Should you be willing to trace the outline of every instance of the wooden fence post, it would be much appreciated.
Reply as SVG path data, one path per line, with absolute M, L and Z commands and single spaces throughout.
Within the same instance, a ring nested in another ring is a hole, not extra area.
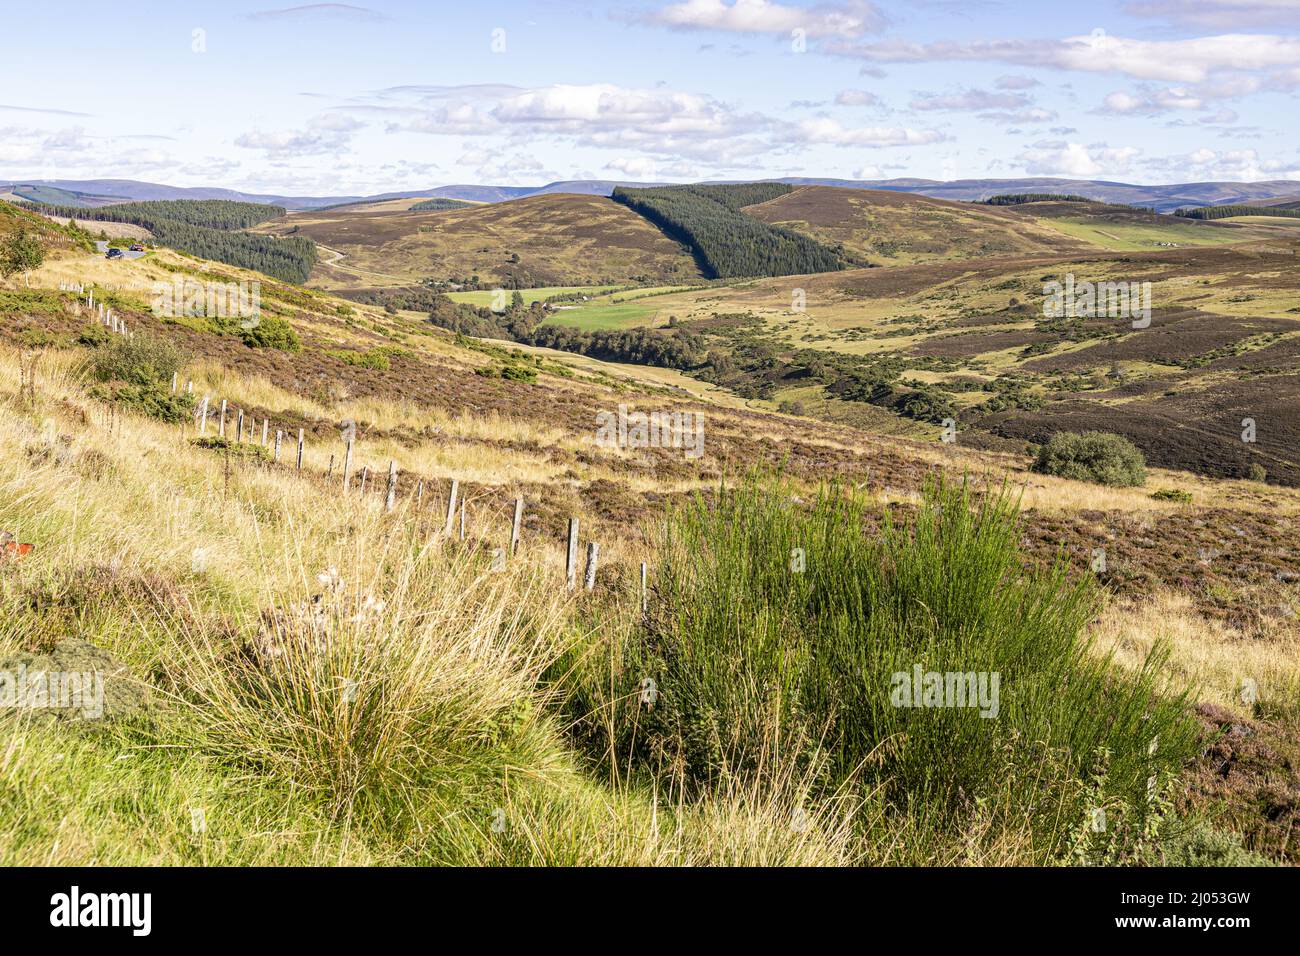
M 422 506 L 422 502 L 424 487 L 423 479 L 420 479 L 417 486 L 416 505 L 416 509 L 420 510 Z
M 220 412 L 219 425 L 219 437 L 224 438 L 226 429 L 227 399 L 222 399 Z
M 235 441 L 238 443 L 243 441 L 244 411 L 241 409 L 238 414 L 236 423 L 235 436 Z
M 201 411 L 201 419 L 200 434 L 206 434 L 206 426 L 208 415 L 209 401 L 209 397 L 205 396 L 202 402 Z
M 586 591 L 592 591 L 595 585 L 599 547 L 596 542 L 589 542 L 587 551 L 586 564 L 584 579 L 584 587 Z
M 345 493 L 349 490 L 350 484 L 350 476 L 353 446 L 353 442 L 350 438 L 346 444 L 345 456 L 343 470 L 343 490 Z
M 296 467 L 298 472 L 302 471 L 304 447 L 304 428 L 299 428 L 298 433 L 297 458 L 297 463 Z
M 269 422 L 268 419 L 264 417 L 263 422 L 261 440 L 261 445 L 267 446 Z
M 463 497 L 462 499 L 459 520 L 459 540 L 465 541 L 466 525 L 466 517 L 467 505 Z
M 566 586 L 568 590 L 574 590 L 576 586 L 578 551 L 579 519 L 572 516 L 569 520 L 567 553 L 566 558 Z
M 275 436 L 274 449 L 274 462 L 279 463 L 283 434 L 282 430 L 277 429 Z
M 171 391 L 174 395 L 177 391 L 178 385 L 178 373 L 174 371 L 173 374 L 171 386 Z
M 641 598 L 642 613 L 643 619 L 647 616 L 648 610 L 647 571 L 647 564 L 643 560 L 640 564 L 640 576 Z
M 451 484 L 447 508 L 444 534 L 450 538 L 453 529 L 456 512 L 457 499 L 459 488 L 458 480 L 453 479 Z
M 510 545 L 510 553 L 514 554 L 517 550 L 519 544 L 522 518 L 524 507 L 524 498 L 520 496 L 516 498 Z
M 390 465 L 386 492 L 385 507 L 386 512 L 390 512 L 394 509 L 397 489 L 397 471 L 394 459 L 390 461 Z

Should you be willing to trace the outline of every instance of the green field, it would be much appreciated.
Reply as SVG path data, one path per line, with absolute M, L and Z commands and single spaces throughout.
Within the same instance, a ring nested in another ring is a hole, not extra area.
M 618 286 L 557 286 L 518 290 L 527 304 L 536 301 L 543 301 L 551 296 L 576 293 L 585 293 L 596 295 L 612 290 Z M 497 290 L 477 290 L 471 291 L 449 293 L 449 298 L 458 303 L 465 303 L 481 307 L 490 307 Z M 514 290 L 505 290 L 507 303 L 513 298 Z
M 1099 222 L 1092 220 L 1064 218 L 1045 220 L 1053 227 L 1070 236 L 1112 251 L 1143 251 L 1151 249 L 1161 242 L 1175 243 L 1181 246 L 1212 246 L 1258 238 L 1251 235 L 1238 235 L 1226 230 L 1204 230 L 1191 225 L 1173 224 L 1146 224 Z

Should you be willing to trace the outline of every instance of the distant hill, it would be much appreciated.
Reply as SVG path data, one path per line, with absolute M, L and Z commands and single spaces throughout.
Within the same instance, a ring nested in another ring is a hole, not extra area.
M 1028 254 L 1057 253 L 1086 249 L 1086 245 L 1033 219 L 1001 207 L 985 207 L 896 192 L 810 185 L 798 187 L 786 195 L 743 209 L 746 215 L 808 235 L 826 244 L 842 247 L 847 253 L 872 264 L 886 265 L 1023 253 Z
M 1212 182 L 1141 185 L 1118 182 L 1040 177 L 1009 179 L 970 179 L 947 181 L 912 178 L 867 181 L 826 178 L 788 177 L 772 181 L 798 186 L 813 185 L 906 192 L 955 201 L 980 201 L 997 195 L 1030 192 L 1080 195 L 1097 201 L 1153 208 L 1160 212 L 1205 205 L 1263 203 L 1279 197 L 1297 201 L 1297 182 L 1286 180 L 1255 182 Z M 413 197 L 453 199 L 491 203 L 554 193 L 609 196 L 615 188 L 645 188 L 671 184 L 659 182 L 633 182 L 618 180 L 579 180 L 559 181 L 537 186 L 515 186 L 460 184 L 389 192 L 367 196 L 343 195 L 322 197 L 258 194 L 214 187 L 176 187 L 139 181 L 105 179 L 101 180 L 49 180 L 0 182 L 0 193 L 15 191 L 16 187 L 59 190 L 80 194 L 80 201 L 43 199 L 65 205 L 101 205 L 107 202 L 173 199 L 221 199 L 282 205 L 291 210 L 318 209 L 329 206 Z M 742 181 L 728 180 L 712 184 L 730 184 Z
M 475 276 L 483 287 L 526 288 L 542 286 L 623 284 L 631 282 L 676 283 L 697 281 L 701 274 L 690 252 L 628 208 L 600 195 L 533 195 L 513 202 L 476 203 L 458 208 L 429 211 L 394 209 L 387 203 L 293 213 L 257 227 L 257 232 L 281 236 L 304 236 L 314 240 L 326 250 L 312 276 L 312 284 L 331 289 L 411 285 L 428 276 L 472 285 Z

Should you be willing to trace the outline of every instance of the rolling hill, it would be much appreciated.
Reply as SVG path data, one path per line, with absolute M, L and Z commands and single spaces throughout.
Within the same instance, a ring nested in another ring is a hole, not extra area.
M 456 280 L 479 279 L 484 286 L 518 287 L 687 282 L 701 277 L 692 255 L 633 211 L 602 196 L 557 194 L 533 196 L 514 201 L 427 212 L 362 206 L 319 212 L 294 213 L 259 227 L 258 231 L 279 235 L 306 235 L 327 250 L 311 279 L 314 285 L 329 289 L 412 285 L 427 277 Z
M 1165 213 L 1181 207 L 1234 203 L 1263 203 L 1278 197 L 1296 197 L 1296 181 L 1289 180 L 1250 182 L 1213 182 L 1143 185 L 1118 182 L 1037 177 L 943 181 L 913 178 L 881 180 L 854 180 L 806 177 L 786 177 L 772 181 L 798 186 L 813 185 L 909 193 L 954 201 L 979 201 L 999 194 L 1033 192 L 1079 194 L 1098 201 L 1152 208 Z M 349 203 L 418 197 L 438 197 L 493 203 L 555 193 L 610 196 L 615 188 L 647 188 L 668 183 L 612 180 L 563 180 L 536 186 L 513 186 L 458 184 L 387 192 L 372 195 L 302 196 L 259 194 L 214 187 L 179 187 L 139 181 L 102 179 L 96 180 L 49 180 L 0 182 L 0 192 L 12 191 L 16 185 L 32 189 L 52 189 L 82 194 L 79 201 L 91 206 L 107 201 L 174 199 L 224 199 L 275 204 L 299 211 Z M 726 180 L 715 184 L 728 184 L 742 181 Z
M 969 258 L 1017 253 L 1037 254 L 1083 248 L 1083 244 L 1014 211 L 934 199 L 905 193 L 823 186 L 802 186 L 783 196 L 744 208 L 744 214 L 815 237 L 823 243 L 842 246 L 849 252 L 875 264 L 900 264 L 955 258 Z
M 1294 250 L 1280 244 L 936 262 L 806 276 L 807 314 L 791 313 L 788 277 L 682 292 L 679 334 L 727 341 L 782 395 L 824 387 L 838 360 L 863 373 L 887 353 L 959 407 L 959 441 L 941 442 L 935 425 L 906 438 L 829 422 L 765 398 L 718 398 L 728 364 L 719 358 L 713 380 L 449 333 L 420 313 L 384 310 L 165 248 L 125 263 L 64 242 L 59 228 L 0 205 L 0 240 L 20 221 L 41 230 L 51 253 L 28 287 L 0 280 L 0 512 L 16 546 L 0 552 L 0 657 L 11 667 L 79 659 L 105 663 L 105 721 L 4 718 L 11 743 L 0 768 L 0 859 L 11 864 L 881 864 L 1090 865 L 1107 847 L 1081 844 L 1100 793 L 1116 833 L 1143 842 L 1124 862 L 1219 859 L 1299 863 L 1297 630 L 1300 494 L 1277 481 L 1213 479 L 1153 463 L 1146 488 L 1110 488 L 1034 472 L 1024 443 L 1067 421 L 1140 431 L 1173 447 L 1227 447 L 1226 417 L 1254 413 L 1261 433 L 1248 457 L 1294 458 L 1294 335 L 1283 312 L 1295 298 Z M 1062 270 L 1157 283 L 1157 318 L 1150 329 L 1040 327 L 1032 299 Z M 998 661 L 1004 718 L 891 705 L 890 674 L 936 636 L 971 657 L 944 656 L 960 672 Z M 294 331 L 276 346 L 238 326 L 153 308 L 153 289 L 177 281 L 262 283 L 261 315 Z M 604 443 L 592 424 L 622 408 L 703 417 L 697 456 L 662 442 Z M 793 740 L 807 767 L 838 775 L 825 784 L 803 769 L 719 783 L 710 768 L 763 768 Z M 1020 413 L 1000 450 L 979 448 L 974 409 L 996 398 Z M 591 544 L 592 588 L 565 586 L 566 529 Z M 115 336 L 70 284 L 85 282 L 130 330 Z M 1148 828 L 1154 754 L 1167 811 Z M 888 804 L 842 799 L 844 773 Z M 797 707 L 770 689 L 792 668 Z M 1084 374 L 1118 359 L 1125 382 Z M 889 417 L 868 401 L 832 401 Z M 743 478 L 780 471 L 778 485 Z

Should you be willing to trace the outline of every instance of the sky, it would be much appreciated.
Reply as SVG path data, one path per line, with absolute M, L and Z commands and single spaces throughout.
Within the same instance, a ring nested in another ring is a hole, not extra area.
M 620 2 L 414 2 L 272 6 L 267 2 L 52 2 L 6 14 L 5 55 L 0 61 L 0 180 L 117 178 L 301 196 L 370 194 L 458 183 L 537 185 L 564 179 L 683 181 L 801 176 L 855 179 L 1065 177 L 1143 183 L 1300 178 L 1300 0 L 1099 0 L 1089 3 L 976 0 L 700 0 Z

